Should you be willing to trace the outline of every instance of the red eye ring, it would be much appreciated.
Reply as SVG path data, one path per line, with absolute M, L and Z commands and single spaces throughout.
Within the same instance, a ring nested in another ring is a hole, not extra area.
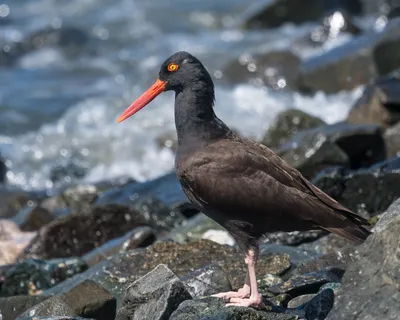
M 179 67 L 178 64 L 174 63 L 170 63 L 167 68 L 168 71 L 172 72 L 177 71 Z

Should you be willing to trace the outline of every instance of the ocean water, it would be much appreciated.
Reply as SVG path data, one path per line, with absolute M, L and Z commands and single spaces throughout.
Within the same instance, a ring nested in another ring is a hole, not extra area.
M 168 148 L 160 147 L 157 141 L 164 136 L 174 135 L 173 92 L 164 93 L 136 115 L 121 124 L 114 122 L 118 115 L 157 78 L 159 65 L 171 54 L 180 50 L 186 50 L 198 57 L 207 67 L 214 79 L 216 87 L 216 114 L 231 127 L 248 137 L 260 139 L 279 112 L 289 108 L 297 108 L 318 116 L 330 123 L 344 119 L 353 102 L 361 93 L 361 88 L 328 96 L 321 91 L 309 97 L 296 92 L 278 91 L 250 84 L 226 85 L 220 80 L 221 70 L 230 60 L 249 53 L 289 48 L 304 59 L 330 49 L 353 38 L 345 33 L 333 38 L 319 48 L 300 46 L 296 40 L 305 35 L 317 25 L 312 23 L 296 26 L 288 24 L 276 29 L 267 31 L 243 31 L 237 25 L 243 11 L 254 1 L 226 0 L 205 0 L 201 1 L 179 0 L 160 1 L 156 0 L 13 0 L 0 7 L 0 14 L 6 22 L 0 24 L 0 46 L 5 46 L 25 38 L 31 33 L 49 26 L 56 28 L 74 27 L 89 34 L 89 40 L 72 56 L 67 55 L 60 46 L 46 46 L 20 57 L 13 66 L 0 67 L 0 151 L 7 160 L 9 184 L 28 189 L 52 188 L 58 184 L 75 180 L 96 181 L 122 175 L 129 175 L 141 181 L 159 176 L 173 169 L 174 154 Z M 52 182 L 51 173 L 55 166 L 67 166 L 72 163 L 84 168 L 84 174 L 57 182 Z

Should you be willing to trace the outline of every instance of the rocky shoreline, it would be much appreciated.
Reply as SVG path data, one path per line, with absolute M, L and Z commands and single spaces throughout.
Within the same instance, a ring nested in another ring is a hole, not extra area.
M 153 180 L 142 183 L 123 177 L 97 183 L 66 185 L 58 190 L 26 191 L 7 186 L 5 159 L 0 158 L 0 320 L 66 319 L 125 320 L 132 319 L 169 320 L 290 320 L 301 319 L 312 320 L 399 319 L 400 251 L 400 96 L 399 59 L 395 58 L 399 50 L 400 24 L 394 9 L 384 12 L 371 1 L 337 1 L 337 6 L 328 10 L 319 4 L 327 1 L 305 1 L 300 9 L 296 4 L 297 0 L 283 1 L 276 0 L 267 2 L 245 13 L 241 22 L 243 28 L 274 28 L 286 22 L 300 23 L 319 20 L 324 21 L 316 32 L 320 38 L 298 39 L 300 45 L 321 46 L 334 27 L 331 19 L 344 19 L 339 32 L 348 32 L 357 36 L 352 41 L 304 62 L 292 52 L 271 52 L 255 55 L 244 61 L 238 59 L 227 64 L 223 80 L 232 83 L 252 82 L 257 76 L 263 84 L 278 90 L 290 89 L 310 93 L 321 91 L 332 93 L 365 85 L 364 92 L 354 105 L 345 121 L 331 125 L 299 110 L 291 109 L 280 114 L 261 140 L 324 191 L 344 205 L 370 220 L 374 231 L 364 244 L 357 247 L 335 236 L 318 231 L 267 234 L 263 240 L 258 268 L 259 285 L 267 310 L 234 307 L 226 308 L 223 301 L 209 296 L 218 292 L 239 288 L 245 277 L 244 259 L 227 232 L 188 203 L 173 172 Z M 357 25 L 355 17 L 367 13 L 386 20 L 387 24 L 382 30 L 366 31 Z M 53 31 L 46 29 L 42 35 L 36 33 L 28 42 L 44 44 L 61 42 L 73 30 Z M 11 61 L 37 47 L 17 45 L 5 57 Z M 174 149 L 174 137 L 162 137 L 159 144 Z M 61 181 L 70 171 L 58 170 L 52 173 Z M 77 47 L 87 40 L 79 32 Z M 275 73 L 264 72 L 272 66 Z

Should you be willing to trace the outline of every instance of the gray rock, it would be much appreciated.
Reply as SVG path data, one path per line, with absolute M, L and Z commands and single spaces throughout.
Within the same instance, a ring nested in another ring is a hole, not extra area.
M 74 316 L 52 316 L 46 317 L 48 316 L 42 317 L 38 317 L 34 316 L 32 317 L 26 317 L 15 319 L 18 320 L 96 320 L 94 319 L 90 319 Z
M 290 51 L 274 51 L 258 54 L 244 54 L 240 57 L 230 62 L 223 68 L 221 81 L 231 84 L 248 83 L 259 85 L 264 85 L 272 88 L 276 90 L 287 89 L 297 89 L 297 71 L 300 65 L 300 58 Z
M 46 209 L 39 206 L 35 203 L 32 202 L 32 204 L 27 205 L 20 210 L 12 220 L 20 226 L 21 230 L 26 231 L 36 231 L 40 229 L 40 228 L 54 220 L 55 216 Z
M 259 311 L 252 308 L 234 307 L 225 307 L 225 302 L 221 299 L 210 297 L 185 301 L 179 305 L 178 309 L 174 311 L 169 320 L 245 320 L 295 320 L 300 319 L 295 315 L 263 311 Z
M 88 214 L 79 214 L 75 213 L 61 217 L 53 221 L 41 229 L 38 236 L 33 240 L 20 259 L 35 258 L 48 259 L 75 256 L 81 256 L 112 239 L 122 236 L 136 227 L 147 225 L 145 218 L 137 211 L 124 206 L 114 205 L 94 206 Z
M 317 295 L 315 294 L 304 294 L 306 295 L 301 295 L 294 298 L 295 299 L 290 300 L 287 306 L 289 308 L 296 308 L 308 302 Z
M 127 288 L 126 294 L 118 311 L 116 320 L 139 320 L 144 319 L 161 320 L 168 319 L 174 310 L 178 307 L 180 303 L 191 298 L 191 296 L 177 276 L 166 266 L 161 264 L 144 276 L 136 281 Z
M 326 123 L 324 121 L 317 117 L 312 116 L 300 110 L 295 109 L 291 109 L 282 112 L 278 115 L 273 125 L 269 127 L 262 141 L 263 144 L 271 148 L 277 148 L 289 138 L 297 133 L 302 130 L 315 128 L 323 125 Z
M 400 197 L 400 189 L 397 187 L 400 182 L 400 158 L 396 158 L 377 164 L 369 168 L 353 171 L 349 171 L 338 168 L 322 172 L 312 181 L 315 185 L 334 198 L 346 207 L 368 218 L 369 217 L 385 211 L 396 199 Z
M 82 282 L 71 290 L 46 300 L 23 313 L 20 317 L 34 316 L 80 316 L 89 318 L 93 318 L 97 320 L 107 320 L 114 319 L 116 312 L 116 300 L 103 288 L 91 280 L 87 280 Z
M 207 296 L 215 294 L 221 292 L 231 291 L 232 289 L 230 282 L 224 270 L 217 264 L 212 264 L 198 270 L 192 272 L 181 278 L 183 283 L 192 297 L 196 297 Z
M 65 203 L 70 209 L 72 212 L 79 213 L 83 213 L 90 212 L 90 207 L 92 203 L 96 200 L 100 192 L 94 185 L 79 185 L 67 188 L 61 195 L 61 196 Z
M 399 157 L 400 157 L 400 122 L 395 125 L 387 129 L 384 134 L 384 138 L 387 151 L 387 154 L 388 158 Z
M 0 298 L 0 314 L 2 315 L 2 319 L 6 320 L 8 319 L 12 320 L 25 311 L 49 298 L 48 296 L 12 296 L 14 297 Z
M 346 272 L 343 277 L 341 288 L 334 307 L 327 319 L 332 320 L 353 320 L 358 319 L 369 320 L 378 319 L 393 320 L 398 319 L 400 312 L 400 304 L 399 285 L 400 273 L 399 262 L 400 252 L 399 245 L 400 223 L 400 217 L 396 216 L 386 228 L 370 236 L 359 249 L 360 255 L 360 259 L 348 267 Z
M 389 208 L 386 211 L 380 218 L 376 225 L 374 226 L 373 231 L 374 232 L 382 232 L 389 227 L 390 227 L 391 223 L 398 217 L 400 216 L 400 198 L 399 198 L 391 204 Z

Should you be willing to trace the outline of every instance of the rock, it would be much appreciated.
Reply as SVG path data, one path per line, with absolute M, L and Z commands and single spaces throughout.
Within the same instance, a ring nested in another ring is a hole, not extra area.
M 189 293 L 183 284 L 175 274 L 165 265 L 161 264 L 153 270 L 141 278 L 137 280 L 127 288 L 126 294 L 118 311 L 116 320 L 145 319 L 159 320 L 168 319 L 174 310 L 178 307 L 180 303 L 191 298 Z
M 335 295 L 337 294 L 340 288 L 341 284 L 342 283 L 336 282 L 330 282 L 332 283 L 328 283 L 322 286 L 321 287 L 319 291 L 320 292 L 325 291 L 323 290 L 329 289 L 333 290 Z
M 47 224 L 54 220 L 54 215 L 47 210 L 43 208 L 32 202 L 32 205 L 29 204 L 24 207 L 14 216 L 12 220 L 19 225 L 20 229 L 24 231 L 36 231 Z
M 93 184 L 96 188 L 98 190 L 102 192 L 110 189 L 118 187 L 122 187 L 127 184 L 130 183 L 137 183 L 137 181 L 132 178 L 132 177 L 124 175 L 120 176 L 118 176 L 113 178 L 93 183 Z
M 278 232 L 270 233 L 263 237 L 262 243 L 293 246 L 297 245 L 315 240 L 327 233 L 322 230 L 312 230 L 310 231 L 304 231 L 282 232 Z
M 171 208 L 174 204 L 188 202 L 187 198 L 183 192 L 175 172 L 172 172 L 156 179 L 141 183 L 128 183 L 121 187 L 114 188 L 104 192 L 96 201 L 95 204 L 118 204 L 130 206 L 135 203 L 138 199 L 153 198 L 158 200 L 166 206 Z
M 49 298 L 48 296 L 12 296 L 14 297 L 0 298 L 0 314 L 2 315 L 2 319 L 6 320 L 8 319 L 12 320 L 17 318 L 17 316 L 34 306 Z
M 205 239 L 210 240 L 223 245 L 228 245 L 232 246 L 236 243 L 235 242 L 234 238 L 230 235 L 228 231 L 220 230 L 208 230 L 203 234 L 202 239 Z
M 10 190 L 0 186 L 0 218 L 11 218 L 23 207 L 31 200 L 35 200 L 33 195 L 31 193 L 20 190 L 13 190 L 15 189 Z
M 5 184 L 6 180 L 7 168 L 5 160 L 1 155 L 1 152 L 0 154 L 0 184 Z
M 117 253 L 124 252 L 128 251 L 133 249 L 146 247 L 152 244 L 156 239 L 154 230 L 149 227 L 137 227 L 123 236 L 115 239 L 110 240 L 101 246 L 88 253 L 81 258 L 90 266 L 92 266 Z
M 317 253 L 313 250 L 310 250 L 299 247 L 288 246 L 260 243 L 260 252 L 262 255 L 271 254 L 286 254 L 290 257 L 290 261 L 292 265 L 292 267 L 305 262 L 313 259 L 321 255 Z
M 184 244 L 180 244 L 171 242 L 157 242 L 145 249 L 130 251 L 118 254 L 106 260 L 99 263 L 83 273 L 65 281 L 60 285 L 50 289 L 45 292 L 47 294 L 56 294 L 74 286 L 85 279 L 91 279 L 97 282 L 109 291 L 120 301 L 126 287 L 129 284 L 146 274 L 160 264 L 166 264 L 177 276 L 182 277 L 188 273 L 214 263 L 219 264 L 225 271 L 231 282 L 233 289 L 238 289 L 243 285 L 246 273 L 246 267 L 243 256 L 238 249 L 227 246 L 220 245 L 214 242 L 206 240 L 199 240 L 201 241 Z M 260 254 L 259 264 L 257 268 L 260 275 L 265 274 L 270 274 L 279 275 L 289 269 L 291 265 L 289 256 L 286 254 L 264 252 Z
M 296 308 L 308 302 L 317 295 L 315 294 L 304 294 L 306 295 L 301 295 L 294 298 L 295 299 L 290 300 L 287 306 L 289 308 Z
M 70 187 L 65 190 L 64 191 L 61 196 L 65 203 L 71 210 L 72 212 L 79 213 L 84 213 L 90 211 L 90 205 L 98 198 L 99 190 L 93 185 L 77 185 L 79 186 Z
M 287 140 L 287 139 L 296 134 L 301 130 L 310 129 L 324 125 L 325 123 L 324 121 L 316 117 L 310 115 L 300 110 L 296 109 L 291 109 L 282 112 L 278 115 L 273 125 L 270 126 L 264 137 L 262 141 L 263 144 L 273 149 L 278 147 Z
M 333 234 L 329 234 L 317 240 L 309 243 L 302 244 L 300 247 L 310 250 L 313 250 L 321 255 L 325 255 L 337 252 L 343 252 L 347 250 L 355 249 L 356 244 L 349 241 L 337 235 Z
M 88 252 L 112 239 L 123 236 L 128 232 L 136 227 L 146 225 L 145 219 L 135 210 L 119 205 L 94 206 L 91 213 L 83 214 L 71 214 L 57 219 L 52 222 L 41 229 L 38 236 L 33 240 L 20 259 L 33 258 L 49 259 L 76 256 L 81 256 Z
M 294 276 L 282 284 L 270 287 L 268 291 L 278 294 L 286 293 L 294 297 L 299 295 L 316 293 L 323 284 L 330 282 L 339 282 L 342 276 L 344 271 L 341 269 L 335 268 L 327 270 L 322 270 L 308 273 L 301 275 Z
M 69 317 L 71 316 L 62 316 L 38 317 L 35 316 L 31 317 L 26 317 L 15 319 L 18 320 L 95 320 L 93 319 L 89 319 L 75 316 Z
M 133 204 L 133 208 L 134 208 L 143 215 L 149 225 L 158 231 L 163 231 L 170 230 L 174 227 L 181 225 L 185 219 L 185 218 L 179 211 L 171 209 L 165 205 L 159 200 L 155 198 L 150 197 L 148 198 L 142 198 L 137 201 Z
M 395 158 L 375 165 L 369 168 L 353 171 L 349 171 L 338 168 L 323 172 L 316 177 L 312 182 L 318 187 L 331 196 L 346 207 L 366 217 L 373 216 L 386 210 L 396 199 L 400 197 L 400 190 L 396 187 L 400 182 L 400 158 Z
M 385 77 L 379 78 L 372 84 L 366 87 L 361 97 L 356 102 L 350 111 L 347 120 L 348 123 L 372 123 L 380 125 L 382 128 L 386 128 L 400 121 L 400 97 L 398 93 L 400 89 L 399 73 L 397 72 Z
M 400 198 L 399 198 L 391 204 L 384 214 L 381 217 L 373 229 L 373 232 L 382 232 L 389 227 L 393 220 L 399 216 L 400 216 Z
M 23 313 L 20 317 L 26 317 L 31 315 L 40 316 L 79 316 L 96 319 L 97 320 L 107 320 L 114 319 L 116 314 L 116 300 L 103 288 L 94 282 L 87 279 L 69 291 L 53 297 L 44 301 Z
M 368 166 L 372 164 L 385 159 L 385 147 L 380 127 L 372 124 L 367 125 L 363 125 L 340 123 L 336 124 L 323 126 L 312 129 L 299 132 L 278 149 L 277 152 L 283 159 L 303 173 L 306 177 L 310 178 L 314 177 L 316 173 L 325 168 L 337 165 L 356 169 Z
M 73 258 L 71 259 L 60 259 L 44 261 L 40 260 L 29 259 L 13 266 L 6 271 L 1 285 L 0 294 L 2 296 L 8 296 L 34 294 L 38 293 L 55 285 L 73 276 L 86 270 L 87 266 L 83 261 L 77 258 Z
M 237 320 L 295 320 L 299 319 L 296 315 L 261 311 L 256 310 L 252 308 L 234 307 L 225 307 L 225 302 L 221 299 L 210 297 L 188 300 L 180 304 L 178 309 L 173 312 L 169 320 Z
M 384 134 L 384 138 L 387 151 L 387 157 L 389 158 L 400 157 L 400 122 L 394 126 L 387 129 Z
M 202 239 L 204 235 L 207 231 L 211 230 L 215 230 L 226 231 L 225 229 L 216 222 L 204 214 L 200 213 L 189 219 L 181 226 L 175 228 L 170 231 L 168 235 L 168 238 L 180 243 L 183 243 L 191 241 L 196 241 Z
M 373 234 L 359 247 L 360 259 L 349 266 L 344 275 L 342 280 L 342 284 L 334 307 L 327 319 L 335 320 L 368 319 L 381 319 L 383 314 L 385 320 L 397 319 L 400 312 L 399 279 L 400 279 L 399 256 L 399 240 L 398 236 L 400 232 L 400 217 L 396 216 L 391 221 L 386 228 Z
M 300 65 L 300 57 L 289 51 L 274 51 L 261 54 L 251 54 L 245 53 L 237 59 L 230 62 L 222 69 L 222 81 L 231 84 L 248 83 L 267 86 L 276 90 L 285 89 L 297 89 L 297 71 Z
M 319 293 L 308 302 L 299 307 L 305 311 L 305 319 L 325 320 L 332 308 L 334 303 L 334 293 L 332 289 L 325 289 Z
M 188 274 L 181 278 L 182 283 L 184 284 L 189 293 L 193 298 L 198 297 L 205 296 L 209 296 L 221 292 L 225 292 L 233 290 L 227 276 L 225 272 L 220 265 L 216 264 L 212 264 L 210 265 L 192 272 Z

